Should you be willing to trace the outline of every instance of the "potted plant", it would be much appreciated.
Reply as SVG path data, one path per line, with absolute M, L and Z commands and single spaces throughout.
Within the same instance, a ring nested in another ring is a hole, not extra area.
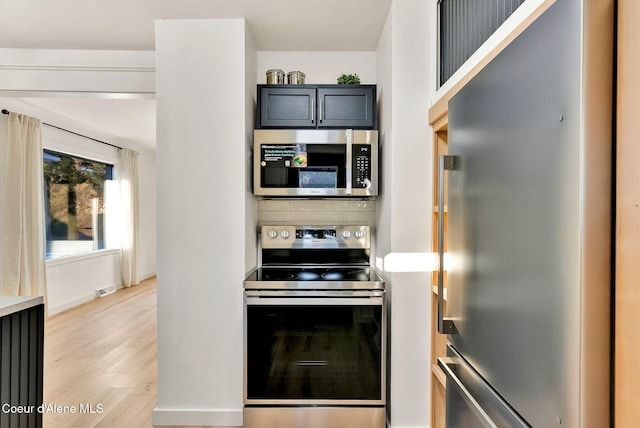
M 353 84 L 357 85 L 360 84 L 360 79 L 358 75 L 356 74 L 342 74 L 339 78 L 338 76 L 337 83 L 340 84 Z

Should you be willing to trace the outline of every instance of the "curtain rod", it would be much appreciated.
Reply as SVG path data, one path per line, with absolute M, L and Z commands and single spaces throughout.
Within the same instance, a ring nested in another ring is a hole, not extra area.
M 113 147 L 117 149 L 122 150 L 123 148 L 119 146 L 103 141 L 90 137 L 83 135 L 79 133 L 62 128 L 55 125 L 52 125 L 48 123 L 42 122 L 42 124 L 73 134 L 81 137 L 85 138 Z M 2 108 L 1 113 L 7 115 L 10 113 L 8 110 Z

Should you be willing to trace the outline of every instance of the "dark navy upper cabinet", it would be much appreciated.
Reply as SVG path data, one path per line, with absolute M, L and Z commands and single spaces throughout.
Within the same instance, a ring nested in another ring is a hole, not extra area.
M 256 128 L 336 128 L 377 129 L 376 85 L 258 85 L 258 95 L 256 121 Z
M 256 128 L 287 128 L 291 127 L 300 128 L 312 128 L 316 127 L 315 111 L 316 105 L 316 88 L 283 86 L 275 85 L 259 86 L 258 95 L 258 111 L 256 117 L 257 121 Z
M 318 127 L 339 128 L 370 129 L 375 129 L 376 125 L 376 114 L 375 85 L 360 86 L 362 85 L 347 86 L 341 85 L 336 87 L 321 87 L 317 89 L 318 111 Z

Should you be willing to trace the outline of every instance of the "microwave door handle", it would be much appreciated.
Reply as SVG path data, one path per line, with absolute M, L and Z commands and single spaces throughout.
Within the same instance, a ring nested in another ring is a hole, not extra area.
M 353 129 L 346 129 L 346 163 L 345 167 L 346 175 L 345 179 L 346 181 L 346 195 L 352 195 L 352 158 L 353 154 L 352 150 L 353 140 Z
M 444 179 L 446 170 L 454 170 L 456 167 L 456 157 L 449 155 L 443 155 L 439 157 L 438 170 L 438 219 L 437 223 L 438 259 L 438 282 L 437 286 L 438 290 L 437 321 L 437 331 L 441 334 L 454 334 L 455 330 L 453 320 L 444 318 L 444 204 L 445 190 Z

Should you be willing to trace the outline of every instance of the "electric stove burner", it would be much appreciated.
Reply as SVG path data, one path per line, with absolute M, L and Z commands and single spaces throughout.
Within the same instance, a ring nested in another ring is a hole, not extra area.
M 345 278 L 341 272 L 334 271 L 330 271 L 322 274 L 321 277 L 325 280 L 332 281 L 341 280 Z
M 319 279 L 321 275 L 318 275 L 318 273 L 310 271 L 300 271 L 297 275 L 295 279 L 303 281 L 312 281 L 317 280 Z

